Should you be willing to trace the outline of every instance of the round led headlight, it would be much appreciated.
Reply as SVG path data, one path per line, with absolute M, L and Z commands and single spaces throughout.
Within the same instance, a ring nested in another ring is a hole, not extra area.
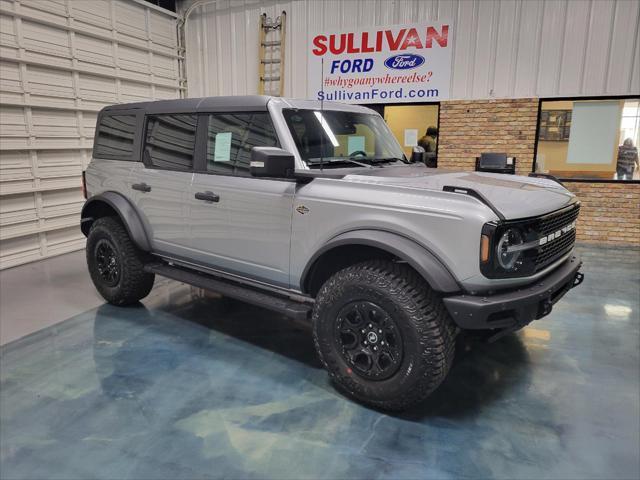
M 524 243 L 522 234 L 519 229 L 512 228 L 508 228 L 502 235 L 497 245 L 497 259 L 500 266 L 504 269 L 509 271 L 515 269 L 521 264 L 522 250 L 518 250 L 513 248 Z

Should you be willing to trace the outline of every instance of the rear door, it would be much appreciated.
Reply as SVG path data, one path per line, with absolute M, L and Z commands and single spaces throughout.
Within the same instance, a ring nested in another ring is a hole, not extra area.
M 207 132 L 201 137 L 203 144 L 203 155 L 199 156 L 189 198 L 191 205 L 188 227 L 192 250 L 198 261 L 214 268 L 283 286 L 289 287 L 289 255 L 292 205 L 295 188 L 295 181 L 281 179 L 255 178 L 250 176 L 249 169 L 251 150 L 254 146 L 279 146 L 279 142 L 268 112 L 217 113 L 206 115 L 200 120 L 208 122 Z
M 187 235 L 185 219 L 189 208 L 188 193 L 193 174 L 197 118 L 197 114 L 159 114 L 147 116 L 143 142 L 143 163 L 137 163 L 130 177 L 130 185 L 134 195 L 136 205 L 143 218 L 154 252 L 177 256 L 187 256 L 189 251 L 189 240 Z

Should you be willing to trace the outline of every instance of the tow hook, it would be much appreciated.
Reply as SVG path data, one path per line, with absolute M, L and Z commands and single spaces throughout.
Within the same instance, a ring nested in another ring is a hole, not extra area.
M 584 278 L 584 273 L 578 272 L 577 272 L 573 282 L 572 288 L 574 288 L 581 284 L 583 282 Z
M 547 315 L 551 313 L 553 307 L 553 303 L 549 300 L 548 299 L 544 301 L 543 301 L 539 308 L 539 316 L 542 317 Z

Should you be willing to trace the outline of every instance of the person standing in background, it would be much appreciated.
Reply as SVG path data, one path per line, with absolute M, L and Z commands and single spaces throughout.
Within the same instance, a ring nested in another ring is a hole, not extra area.
M 437 164 L 436 153 L 437 147 L 437 143 L 438 129 L 433 126 L 428 127 L 425 135 L 418 140 L 418 145 L 425 150 L 424 158 L 424 162 L 427 167 L 435 168 Z
M 418 140 L 418 145 L 424 148 L 425 152 L 430 153 L 435 153 L 437 148 L 437 141 L 438 131 L 437 127 L 431 126 L 426 129 L 426 134 Z
M 624 140 L 623 145 L 619 146 L 618 151 L 617 164 L 616 168 L 617 174 L 617 179 L 622 180 L 629 179 L 627 180 L 632 180 L 634 171 L 636 166 L 640 167 L 637 148 L 633 145 L 633 141 L 630 137 Z

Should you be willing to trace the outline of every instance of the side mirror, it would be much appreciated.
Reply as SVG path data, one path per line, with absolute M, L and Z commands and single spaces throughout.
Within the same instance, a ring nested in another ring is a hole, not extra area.
M 251 150 L 250 169 L 251 175 L 257 177 L 264 177 L 287 178 L 292 177 L 295 169 L 295 160 L 292 154 L 282 149 L 274 147 L 255 147 Z
M 426 152 L 424 148 L 420 146 L 414 146 L 413 149 L 411 157 L 411 163 L 424 163 L 424 157 Z

